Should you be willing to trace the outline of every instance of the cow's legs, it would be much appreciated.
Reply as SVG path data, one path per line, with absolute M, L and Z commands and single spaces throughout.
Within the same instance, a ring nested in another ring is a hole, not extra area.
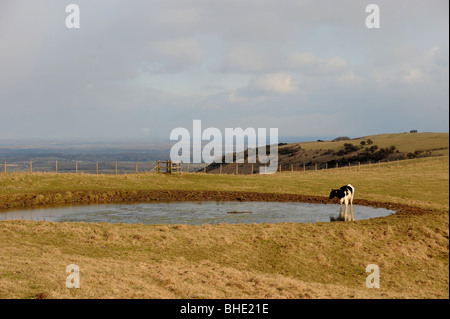
M 343 207 L 342 208 L 343 204 L 343 202 L 341 199 L 340 204 L 340 211 L 339 218 L 340 220 L 344 220 L 344 216 Z
M 345 197 L 345 208 L 344 219 L 345 221 L 349 221 L 350 217 L 349 219 L 348 204 L 348 199 L 349 198 Z

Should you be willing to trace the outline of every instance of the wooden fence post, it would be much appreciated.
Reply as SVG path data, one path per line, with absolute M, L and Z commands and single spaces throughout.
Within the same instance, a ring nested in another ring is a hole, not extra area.
M 206 173 L 206 162 L 204 162 L 204 173 Z
M 238 175 L 238 163 L 236 163 L 236 175 Z
M 75 161 L 75 168 L 77 174 L 78 172 L 78 168 L 77 161 Z
M 115 175 L 117 175 L 117 162 L 115 162 Z
M 337 171 L 339 169 L 339 165 L 337 161 L 336 166 Z
M 157 173 L 160 173 L 160 162 L 158 159 L 156 163 L 157 165 Z
M 4 173 L 8 172 L 7 171 L 6 169 L 7 165 L 6 167 L 6 161 L 4 161 Z
M 187 173 L 191 172 L 190 171 L 189 167 L 190 163 L 188 161 L 187 166 Z
M 280 163 L 279 165 L 279 171 L 281 174 L 282 171 L 282 167 Z
M 295 172 L 294 171 L 293 164 L 291 164 L 291 173 Z
M 220 167 L 219 173 L 222 174 L 222 164 L 221 162 Z
M 96 175 L 98 175 L 99 174 L 98 163 L 97 161 L 96 163 Z
M 138 174 L 138 162 L 136 162 L 136 174 Z
M 30 159 L 30 173 L 32 173 L 32 162 Z
M 328 167 L 328 163 L 326 162 L 325 168 L 327 171 Z
M 58 173 L 58 162 L 56 159 L 55 164 L 55 172 Z
M 303 171 L 306 172 L 306 167 L 304 163 L 303 166 Z
M 317 171 L 317 163 L 315 163 L 315 171 Z
M 252 162 L 251 167 L 251 175 L 255 174 L 254 173 L 254 165 Z

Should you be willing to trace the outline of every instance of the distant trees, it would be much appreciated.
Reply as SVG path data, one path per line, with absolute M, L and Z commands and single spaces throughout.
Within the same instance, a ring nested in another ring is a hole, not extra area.
M 378 145 L 373 145 L 370 147 L 365 147 L 365 149 L 361 151 L 356 155 L 349 158 L 350 161 L 357 161 L 364 162 L 373 161 L 377 161 L 385 159 L 395 152 L 399 153 L 397 152 L 395 146 L 392 146 L 384 148 L 379 148 Z
M 327 161 L 328 165 L 333 166 L 337 163 L 340 165 L 345 165 L 351 162 L 357 162 L 366 163 L 370 161 L 374 162 L 386 159 L 390 157 L 397 158 L 405 157 L 406 156 L 401 154 L 395 155 L 391 155 L 394 153 L 400 153 L 395 146 L 385 147 L 387 148 L 381 148 L 377 145 L 374 145 L 372 140 L 368 140 L 364 141 L 360 141 L 360 145 L 354 145 L 350 143 L 345 143 L 344 148 L 334 152 L 334 154 L 331 149 L 327 151 L 323 154 L 330 154 L 341 157 Z M 419 156 L 418 152 L 407 154 L 410 158 Z
M 350 140 L 350 138 L 346 136 L 340 136 L 342 137 L 338 137 L 332 140 L 334 142 L 339 141 Z
M 365 140 L 367 141 L 363 140 L 360 142 L 360 144 L 363 148 L 366 144 L 368 145 L 372 145 L 373 143 L 374 142 L 370 139 Z
M 358 151 L 359 149 L 360 148 L 350 143 L 345 143 L 344 145 L 344 149 L 340 150 L 334 154 L 341 156 L 354 152 Z

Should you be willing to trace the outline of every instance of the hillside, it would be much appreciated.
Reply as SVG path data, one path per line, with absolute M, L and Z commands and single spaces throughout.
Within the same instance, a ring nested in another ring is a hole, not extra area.
M 449 133 L 396 133 L 394 134 L 383 134 L 360 137 L 352 139 L 344 138 L 336 138 L 336 140 L 295 143 L 285 144 L 280 142 L 278 150 L 278 164 L 282 166 L 282 170 L 302 170 L 305 165 L 305 169 L 313 169 L 317 166 L 318 169 L 329 168 L 352 165 L 391 161 L 415 158 L 446 155 L 449 155 Z M 236 170 L 236 164 L 222 164 L 222 173 L 229 174 L 234 174 Z M 251 174 L 252 165 L 248 164 L 240 164 L 239 170 L 239 174 Z M 206 168 L 207 173 L 220 173 L 220 164 L 213 163 Z M 258 172 L 259 163 L 253 165 L 253 173 Z M 247 152 L 244 152 L 245 163 L 248 163 Z

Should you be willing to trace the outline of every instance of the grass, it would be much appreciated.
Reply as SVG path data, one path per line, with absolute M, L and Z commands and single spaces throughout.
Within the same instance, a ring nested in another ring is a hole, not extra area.
M 448 197 L 441 195 L 449 192 L 448 165 L 448 157 L 439 157 L 410 160 L 390 163 L 375 164 L 358 167 L 292 173 L 288 172 L 271 175 L 225 175 L 191 174 L 176 175 L 154 174 L 98 175 L 39 173 L 13 173 L 0 175 L 0 203 L 9 207 L 20 207 L 22 203 L 18 198 L 29 195 L 36 199 L 36 204 L 63 204 L 73 199 L 73 192 L 82 191 L 94 197 L 94 193 L 112 193 L 118 190 L 126 191 L 159 190 L 224 191 L 260 192 L 265 193 L 281 193 L 328 196 L 330 188 L 352 183 L 357 189 L 357 197 L 371 200 L 418 205 L 427 208 L 448 208 Z
M 34 198 L 33 205 L 71 202 L 79 191 L 94 196 L 122 191 L 158 190 L 227 191 L 285 193 L 326 196 L 331 188 L 351 183 L 356 187 L 356 198 L 421 207 L 422 214 L 406 210 L 392 216 L 350 223 L 201 225 L 148 225 L 38 222 L 26 221 L 0 221 L 0 298 L 32 298 L 38 294 L 53 298 L 449 298 L 448 222 L 449 196 L 449 177 L 448 156 L 357 168 L 247 176 L 193 174 L 176 176 L 150 174 L 108 175 L 17 173 L 0 175 L 0 203 L 6 207 L 19 207 L 30 204 L 24 198 Z M 73 263 L 80 267 L 81 289 L 65 288 L 66 266 Z M 377 264 L 380 268 L 380 289 L 365 288 L 367 264 Z
M 417 150 L 435 150 L 433 154 L 440 155 L 448 155 L 449 143 L 449 133 L 393 133 L 391 134 L 381 134 L 362 137 L 350 140 L 339 141 L 333 142 L 329 141 L 321 142 L 307 142 L 298 144 L 304 149 L 328 149 L 337 150 L 343 147 L 345 143 L 351 143 L 358 146 L 361 141 L 366 141 L 370 139 L 374 142 L 373 145 L 377 145 L 381 148 L 386 148 L 394 145 L 401 152 L 413 152 Z M 371 146 L 366 144 L 366 146 Z

